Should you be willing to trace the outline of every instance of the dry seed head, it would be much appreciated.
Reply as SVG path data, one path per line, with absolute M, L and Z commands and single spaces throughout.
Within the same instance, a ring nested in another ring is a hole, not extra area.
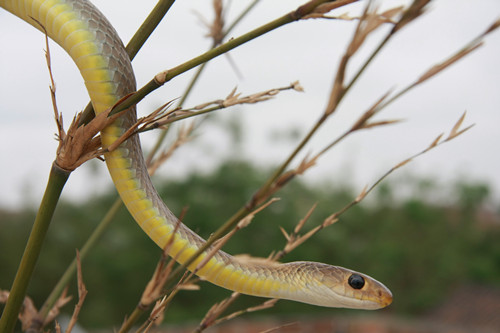
M 162 260 L 158 263 L 152 278 L 148 282 L 143 292 L 140 300 L 140 304 L 147 307 L 158 299 L 163 293 L 163 289 L 167 279 L 170 274 L 173 265 L 169 264 L 165 268 Z
M 175 235 L 180 225 L 181 221 L 179 220 L 176 225 L 163 250 L 161 258 L 158 262 L 152 277 L 148 282 L 141 296 L 140 304 L 146 307 L 153 303 L 156 300 L 163 295 L 163 290 L 166 282 L 172 270 L 175 261 L 171 259 L 165 267 L 165 259 L 167 258 L 175 239 Z
M 178 286 L 178 289 L 181 290 L 193 291 L 197 291 L 201 289 L 199 285 L 196 284 L 191 282 L 192 283 L 183 283 Z
M 299 81 L 295 81 L 290 84 L 290 85 L 293 90 L 300 92 L 304 92 L 304 88 L 301 86 Z
M 446 141 L 452 140 L 453 139 L 462 134 L 469 129 L 474 126 L 474 124 L 470 125 L 467 127 L 463 129 L 459 129 L 462 124 L 465 118 L 466 114 L 466 112 L 464 112 L 457 122 L 453 127 L 449 135 L 445 140 Z
M 382 16 L 376 13 L 376 9 L 372 10 L 371 3 L 368 3 L 363 14 L 358 23 L 353 37 L 348 47 L 339 64 L 334 82 L 325 111 L 325 116 L 331 115 L 336 109 L 341 98 L 345 92 L 346 88 L 344 84 L 345 74 L 349 60 L 354 55 L 364 42 L 368 36 L 370 34 L 383 24 L 389 20 L 386 16 Z M 383 15 L 389 15 L 391 17 L 397 13 L 398 9 L 397 8 L 392 10 L 384 12 Z
M 286 231 L 283 227 L 279 226 L 279 228 L 282 233 L 287 241 L 290 241 L 291 239 L 291 237 Z
M 118 115 L 108 117 L 108 112 L 103 112 L 95 117 L 92 121 L 85 125 L 78 126 L 81 117 L 81 113 L 75 116 L 67 133 L 60 140 L 57 151 L 56 164 L 61 168 L 68 171 L 72 171 L 87 161 L 99 156 L 104 152 L 100 149 L 101 143 L 98 134 L 102 129 L 106 127 L 114 121 Z
M 212 38 L 214 45 L 218 45 L 222 42 L 225 35 L 224 30 L 223 32 L 225 22 L 224 17 L 223 5 L 222 0 L 213 0 L 213 5 L 215 16 L 213 21 L 211 25 L 209 25 L 210 32 L 209 32 L 208 36 Z
M 484 43 L 480 42 L 472 46 L 469 46 L 463 49 L 443 62 L 433 66 L 418 79 L 415 84 L 419 84 L 427 80 L 436 75 L 443 70 L 459 60 L 468 54 L 480 47 Z
M 346 5 L 355 2 L 359 1 L 357 0 L 340 0 L 338 1 L 331 2 L 327 3 L 324 3 L 316 7 L 312 13 L 321 14 L 325 14 L 335 9 Z
M 360 117 L 353 125 L 350 130 L 350 131 L 354 131 L 360 129 L 365 128 L 367 122 L 370 118 L 374 116 L 379 109 L 379 107 L 384 100 L 386 100 L 387 96 L 392 92 L 388 91 L 375 102 L 368 110 L 363 113 Z
M 30 297 L 25 297 L 23 303 L 22 310 L 19 314 L 19 320 L 21 321 L 22 325 L 22 330 L 25 331 L 30 327 L 34 319 L 38 318 L 38 313 L 36 308 L 33 302 Z
M 345 54 L 349 57 L 355 54 L 359 49 L 369 35 L 379 27 L 383 24 L 388 20 L 380 16 L 377 12 L 377 8 L 372 9 L 371 3 L 369 2 L 365 9 L 365 10 L 357 25 L 355 33 L 347 50 Z
M 163 321 L 165 312 L 164 311 L 166 307 L 167 301 L 167 296 L 165 296 L 160 299 L 156 301 L 154 306 L 151 312 L 150 319 L 152 323 L 156 326 L 159 326 Z M 143 331 L 147 333 L 147 330 Z
M 324 18 L 331 18 L 329 17 L 324 15 L 335 9 L 346 5 L 352 3 L 359 1 L 357 0 L 339 0 L 337 1 L 336 1 L 325 3 L 319 5 L 309 14 L 303 17 L 302 19 Z
M 413 157 L 406 159 L 399 163 L 395 165 L 392 169 L 393 170 L 394 170 L 398 169 L 407 164 L 413 160 Z
M 155 174 L 158 168 L 166 162 L 174 153 L 177 149 L 188 142 L 192 139 L 192 133 L 194 129 L 194 122 L 190 122 L 189 126 L 181 126 L 178 133 L 177 137 L 173 144 L 165 151 L 162 151 L 158 157 L 153 160 L 149 160 L 148 167 L 148 171 L 150 175 Z
M 43 325 L 41 326 L 45 326 L 49 323 L 55 320 L 60 313 L 60 309 L 68 303 L 74 297 L 70 296 L 72 295 L 68 296 L 67 295 L 68 288 L 66 287 L 61 294 L 53 306 L 48 313 Z
M 229 298 L 227 298 L 220 302 L 213 305 L 206 314 L 199 326 L 199 327 L 206 328 L 212 326 L 215 322 L 218 317 L 228 308 L 239 295 L 239 293 L 235 292 L 233 292 Z
M 431 0 L 414 0 L 413 2 L 407 10 L 405 10 L 400 20 L 396 24 L 393 28 L 392 33 L 394 33 L 398 31 L 412 21 L 417 18 L 425 12 L 426 8 L 425 8 Z
M 335 18 L 338 19 L 348 21 L 358 20 L 360 18 L 358 17 L 350 16 L 347 12 L 336 16 Z
M 495 30 L 499 27 L 500 27 L 500 18 L 493 22 L 493 23 L 483 34 L 483 36 L 490 33 Z
M 397 22 L 393 21 L 393 19 L 394 17 L 400 14 L 404 11 L 404 7 L 402 6 L 398 6 L 400 7 L 395 7 L 385 11 L 386 12 L 381 13 L 380 16 L 381 18 L 386 20 L 387 23 L 391 23 L 395 24 Z
M 322 225 L 324 227 L 330 226 L 331 225 L 337 222 L 338 221 L 338 217 L 337 219 L 336 215 L 332 215 L 334 216 L 331 216 L 325 219 L 325 220 Z
M 344 80 L 344 76 L 348 58 L 347 55 L 344 55 L 339 66 L 331 92 L 329 98 L 327 106 L 324 113 L 326 117 L 327 116 L 331 115 L 336 109 L 338 105 L 340 99 L 342 95 L 345 91 Z
M 316 164 L 318 157 L 317 155 L 308 160 L 308 156 L 304 157 L 304 158 L 299 165 L 294 171 L 296 175 L 301 175 Z
M 270 89 L 264 91 L 241 97 L 242 93 L 237 93 L 237 87 L 233 88 L 224 100 L 219 99 L 201 104 L 191 108 L 188 110 L 199 110 L 203 111 L 209 107 L 215 107 L 224 108 L 240 104 L 251 104 L 268 100 L 278 94 L 279 92 L 292 89 L 299 92 L 303 91 L 303 89 L 298 81 L 296 81 L 285 87 L 282 87 Z M 197 113 L 190 111 L 184 111 L 184 114 L 189 114 L 196 115 Z M 180 115 L 182 111 L 176 111 L 176 116 Z
M 368 187 L 369 186 L 365 185 L 359 195 L 356 197 L 355 202 L 358 203 L 363 200 L 366 196 L 368 192 L 367 193 Z
M 392 120 L 388 120 L 376 121 L 364 124 L 362 128 L 363 129 L 368 129 L 381 126 L 394 124 L 397 123 L 401 122 L 403 120 L 398 119 L 394 119 Z
M 216 321 L 216 325 L 222 322 L 227 321 L 249 312 L 253 312 L 262 310 L 267 309 L 273 306 L 277 301 L 277 299 L 272 299 L 266 301 L 260 305 L 254 307 L 250 307 L 246 309 L 234 312 Z
M 253 312 L 262 310 L 270 308 L 274 306 L 278 300 L 279 299 L 271 299 L 266 301 L 260 305 L 253 307 L 248 308 L 247 311 L 249 312 Z
M 285 247 L 285 251 L 288 253 L 303 243 L 312 236 L 324 227 L 320 226 L 315 227 L 305 234 L 301 236 L 298 236 L 292 243 L 288 243 Z
M 441 139 L 444 135 L 444 133 L 440 133 L 442 134 L 438 135 L 428 147 L 427 150 L 429 150 L 435 147 L 439 144 Z
M 317 207 L 317 203 L 315 203 L 309 210 L 306 214 L 304 218 L 299 221 L 299 222 L 294 229 L 294 233 L 296 234 L 300 231 L 312 214 L 316 208 Z
M 378 14 L 380 20 L 384 22 L 384 23 L 395 24 L 393 17 L 401 13 L 402 13 L 404 6 L 392 8 L 382 13 Z M 310 18 L 315 18 L 334 19 L 338 20 L 351 21 L 358 20 L 361 18 L 356 16 L 352 16 L 347 12 L 338 15 L 332 16 L 327 16 L 323 14 L 312 14 L 307 17 Z

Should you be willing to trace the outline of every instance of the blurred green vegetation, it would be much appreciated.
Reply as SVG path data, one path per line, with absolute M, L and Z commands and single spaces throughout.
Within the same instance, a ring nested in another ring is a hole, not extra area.
M 442 189 L 431 181 L 411 178 L 405 186 L 415 195 L 401 197 L 398 193 L 399 183 L 385 182 L 373 193 L 368 201 L 354 207 L 340 218 L 339 222 L 321 232 L 286 257 L 284 261 L 313 260 L 347 267 L 364 272 L 384 282 L 394 293 L 395 301 L 388 311 L 406 314 L 416 314 L 427 310 L 443 299 L 451 288 L 468 283 L 500 286 L 500 229 L 498 212 L 492 211 L 488 186 L 484 184 L 458 183 L 450 185 L 450 193 L 445 200 L 431 200 L 432 193 Z M 83 263 L 83 276 L 89 292 L 79 321 L 89 327 L 117 326 L 136 305 L 160 255 L 160 251 L 122 209 L 110 229 Z M 262 182 L 267 173 L 244 161 L 227 161 L 211 174 L 194 174 L 181 181 L 156 181 L 163 198 L 177 215 L 186 207 L 185 223 L 205 238 L 247 201 Z M 320 185 L 308 185 L 297 179 L 279 193 L 280 200 L 258 215 L 249 227 L 239 232 L 224 249 L 231 254 L 247 253 L 256 256 L 267 256 L 271 251 L 281 249 L 285 242 L 278 226 L 290 231 L 315 202 L 319 204 L 303 231 L 309 230 L 357 196 L 351 185 L 343 183 L 324 183 Z M 115 199 L 114 192 L 78 205 L 62 202 L 58 208 L 29 290 L 29 295 L 40 305 L 75 254 L 75 248 L 80 247 Z M 9 289 L 34 217 L 33 211 L 0 212 L 0 289 Z M 166 318 L 168 322 L 199 320 L 212 304 L 228 296 L 230 292 L 203 282 L 201 291 L 181 292 L 169 308 Z M 334 311 L 353 311 L 325 309 L 281 300 L 269 313 L 278 314 L 330 313 Z M 235 304 L 235 308 L 258 304 L 260 299 L 244 296 Z M 69 292 L 77 296 L 73 285 Z M 73 306 L 67 306 L 65 310 L 71 312 Z M 488 202 L 490 210 L 483 209 Z

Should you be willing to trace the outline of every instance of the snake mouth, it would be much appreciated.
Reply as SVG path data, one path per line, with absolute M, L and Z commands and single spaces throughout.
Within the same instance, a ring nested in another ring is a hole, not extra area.
M 388 306 L 392 303 L 393 299 L 392 293 L 388 292 L 387 294 L 381 296 L 379 300 L 379 305 L 380 303 L 381 308 L 384 308 Z
M 362 302 L 362 306 L 358 307 L 361 309 L 370 310 L 377 310 L 382 309 L 388 306 L 392 303 L 392 295 L 384 295 L 376 299 L 369 299 L 371 300 L 366 299 L 366 300 Z
M 359 300 L 362 305 L 358 308 L 370 310 L 376 310 L 384 308 L 390 305 L 393 301 L 393 296 L 389 289 L 382 285 L 379 286 L 381 287 L 376 289 L 362 295 L 355 297 Z

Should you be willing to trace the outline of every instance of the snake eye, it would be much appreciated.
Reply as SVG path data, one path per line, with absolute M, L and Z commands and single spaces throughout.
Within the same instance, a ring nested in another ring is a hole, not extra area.
M 365 285 L 365 281 L 363 277 L 361 275 L 357 274 L 352 274 L 348 279 L 348 284 L 354 289 L 361 289 Z

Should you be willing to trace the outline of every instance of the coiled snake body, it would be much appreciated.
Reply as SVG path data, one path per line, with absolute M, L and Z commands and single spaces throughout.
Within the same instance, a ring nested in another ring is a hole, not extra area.
M 71 57 L 80 70 L 96 114 L 101 113 L 113 105 L 123 96 L 135 91 L 135 79 L 129 58 L 119 37 L 105 17 L 88 0 L 0 0 L 0 6 L 40 29 L 39 23 L 45 28 L 49 37 L 58 43 Z M 392 302 L 392 296 L 389 290 L 379 282 L 365 275 L 344 268 L 311 262 L 275 263 L 245 262 L 219 250 L 196 274 L 219 286 L 246 294 L 267 297 L 288 299 L 321 306 L 372 309 L 383 308 Z M 138 136 L 133 136 L 113 152 L 105 154 L 106 163 L 117 190 L 126 206 L 136 221 L 155 243 L 163 249 L 173 236 L 169 254 L 180 263 L 186 262 L 205 241 L 182 223 L 176 228 L 178 220 L 159 197 L 150 180 L 143 157 Z M 109 146 L 130 126 L 136 121 L 135 110 L 130 110 L 101 132 L 103 148 Z M 209 249 L 188 267 L 192 271 L 208 255 Z

